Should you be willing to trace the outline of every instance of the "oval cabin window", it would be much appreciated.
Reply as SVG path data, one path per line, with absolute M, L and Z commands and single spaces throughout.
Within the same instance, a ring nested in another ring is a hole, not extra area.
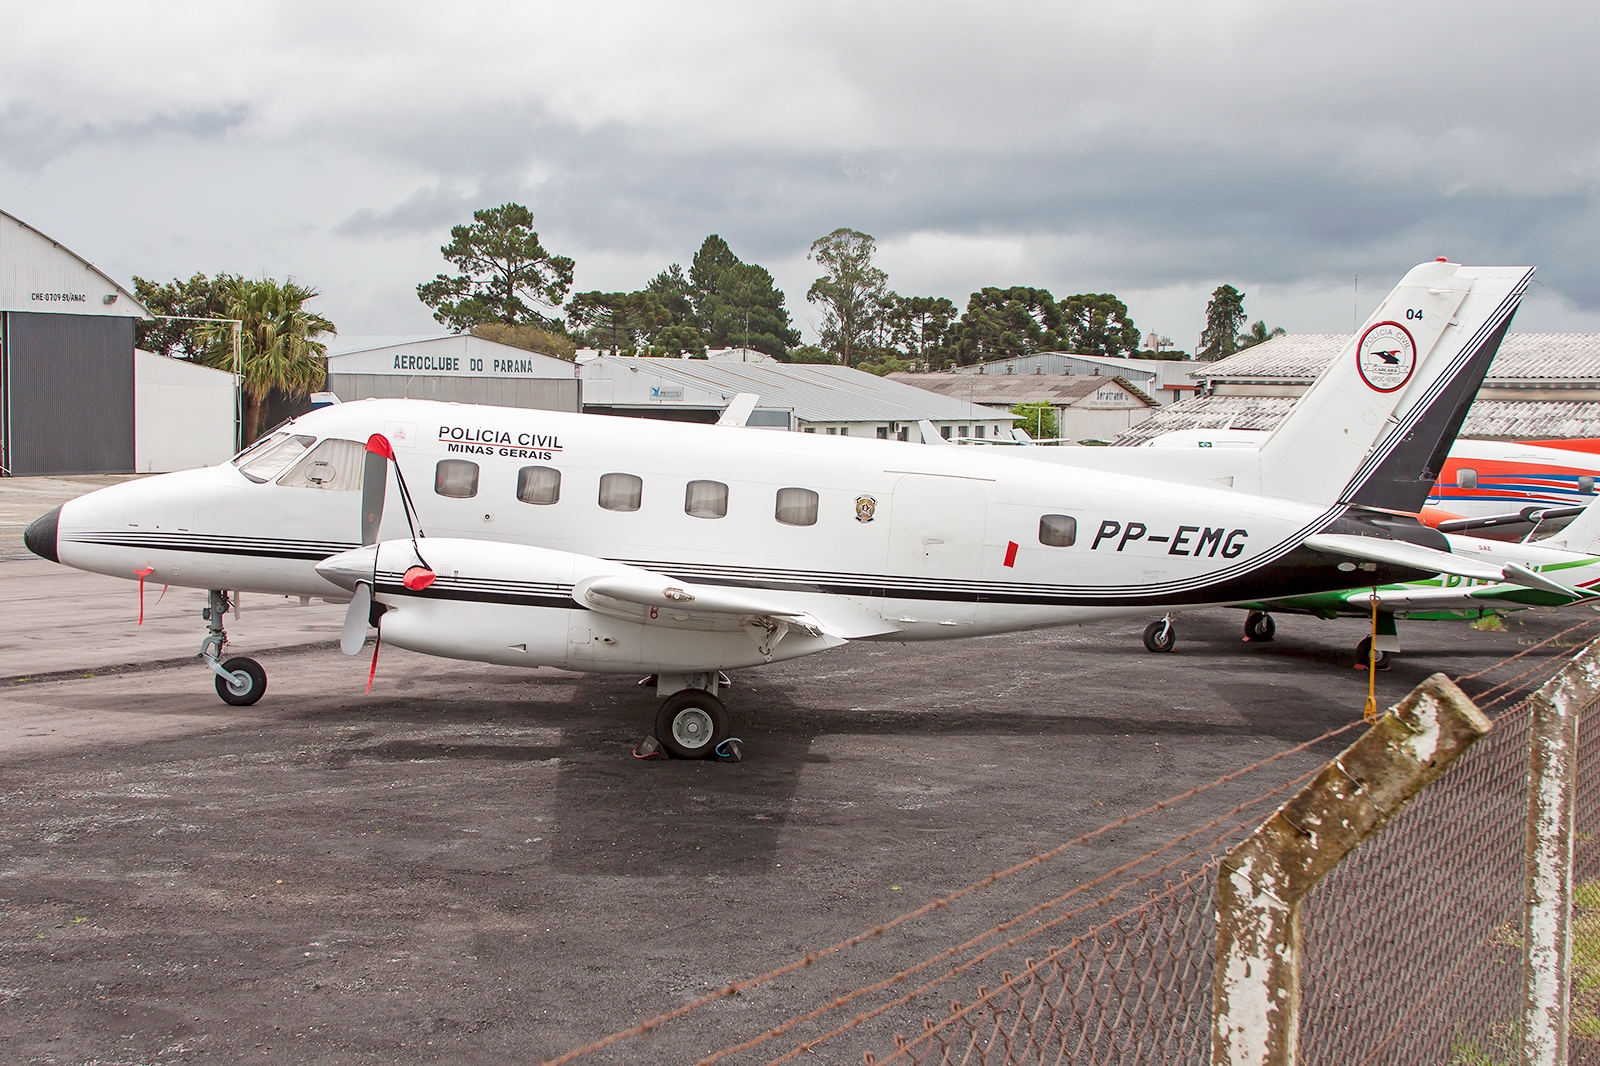
M 791 487 L 777 490 L 775 516 L 779 523 L 795 526 L 809 526 L 816 524 L 819 511 L 819 495 L 815 491 L 803 488 Z
M 1070 547 L 1075 543 L 1076 529 L 1076 519 L 1070 516 L 1053 514 L 1041 516 L 1038 536 L 1041 544 L 1057 547 Z
M 1459 488 L 1472 490 L 1478 488 L 1478 475 L 1474 468 L 1457 468 L 1456 483 Z
M 719 519 L 726 516 L 728 507 L 728 486 L 722 483 L 708 480 L 689 481 L 686 487 L 684 510 L 692 517 L 710 519 Z
M 439 460 L 436 467 L 435 492 L 441 496 L 456 498 L 471 498 L 476 496 L 478 488 L 479 465 L 470 461 L 450 459 Z
M 615 511 L 630 512 L 639 510 L 642 502 L 642 479 L 638 476 L 622 473 L 609 473 L 602 476 L 599 487 L 599 505 L 604 509 Z
M 560 495 L 561 475 L 559 471 L 553 468 L 538 466 L 522 467 L 518 472 L 517 497 L 523 503 L 538 505 L 550 505 L 558 502 Z

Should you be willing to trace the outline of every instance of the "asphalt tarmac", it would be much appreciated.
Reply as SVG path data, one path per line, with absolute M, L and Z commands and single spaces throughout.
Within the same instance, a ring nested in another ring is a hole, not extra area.
M 0 561 L 0 667 L 0 1061 L 24 1063 L 498 1063 L 542 1060 L 858 931 L 1094 827 L 1359 717 L 1368 679 L 1348 662 L 1364 625 L 1281 617 L 1273 644 L 1242 643 L 1242 612 L 1206 609 L 1181 616 L 1177 651 L 1153 656 L 1139 642 L 1144 619 L 940 645 L 856 644 L 822 656 L 735 674 L 727 700 L 747 757 L 742 764 L 635 760 L 630 752 L 652 723 L 655 699 L 636 679 L 485 667 L 383 650 L 371 696 L 362 695 L 368 664 L 334 648 L 341 607 L 246 596 L 232 651 L 258 655 L 270 675 L 265 699 L 246 710 L 224 706 L 194 654 L 202 634 L 199 592 L 147 590 L 146 626 L 137 628 L 135 584 L 74 573 L 15 553 Z M 1225 809 L 1236 797 L 1221 789 L 1161 822 L 1139 823 L 912 927 L 583 1062 L 689 1062 L 1086 879 Z M 1470 673 L 1580 619 L 1581 614 L 1525 611 L 1498 634 L 1448 622 L 1401 625 L 1407 651 L 1376 683 L 1386 705 L 1434 671 Z M 837 1046 L 798 1061 L 860 1063 L 860 1046 Z M 1329 757 L 1325 748 L 1283 760 L 1284 780 Z

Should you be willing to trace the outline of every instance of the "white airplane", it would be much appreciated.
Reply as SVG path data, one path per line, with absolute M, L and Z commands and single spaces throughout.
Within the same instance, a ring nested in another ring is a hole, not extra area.
M 1438 573 L 1570 591 L 1524 568 L 1459 559 L 1380 509 L 1386 486 L 1450 443 L 1461 389 L 1470 400 L 1533 271 L 1430 263 L 1413 269 L 1378 310 L 1373 326 L 1307 395 L 1317 416 L 1273 437 L 1254 458 L 1257 492 L 1105 474 L 970 449 L 410 400 L 372 400 L 325 407 L 285 425 L 224 466 L 128 481 L 81 497 L 36 520 L 24 537 L 34 553 L 83 570 L 211 590 L 202 653 L 224 701 L 247 705 L 262 697 L 267 677 L 256 661 L 225 657 L 224 614 L 230 592 L 247 591 L 349 600 L 343 650 L 359 653 L 371 622 L 382 641 L 423 653 L 488 663 L 655 675 L 658 740 L 675 757 L 718 755 L 729 735 L 720 672 L 813 654 L 853 640 L 927 640 L 1027 630 L 1151 612 L 1430 577 Z M 1401 353 L 1398 365 L 1376 357 L 1377 346 Z

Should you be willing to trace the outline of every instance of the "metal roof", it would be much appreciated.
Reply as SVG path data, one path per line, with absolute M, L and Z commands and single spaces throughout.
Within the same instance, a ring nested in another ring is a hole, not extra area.
M 603 356 L 581 364 L 580 375 L 585 382 L 635 372 L 646 373 L 712 394 L 724 404 L 740 393 L 756 393 L 758 409 L 791 409 L 799 421 L 812 423 L 913 422 L 925 418 L 938 422 L 1013 421 L 1011 415 L 841 365 L 770 362 L 754 363 L 715 362 L 703 360 Z M 697 404 L 628 404 L 636 408 L 698 405 Z
M 1086 397 L 1091 396 L 1107 383 L 1114 383 L 1134 399 L 1153 408 L 1161 405 L 1137 386 L 1119 375 L 1022 374 L 1000 375 L 896 374 L 887 375 L 889 379 L 945 395 L 982 404 L 1048 403 L 1054 406 L 1069 406 Z
M 1528 440 L 1590 438 L 1600 437 L 1600 401 L 1537 401 L 1482 399 L 1473 402 L 1459 435 L 1463 438 Z M 1278 396 L 1206 396 L 1188 399 L 1155 411 L 1151 418 L 1118 436 L 1114 443 L 1120 446 L 1139 445 L 1164 433 L 1190 429 L 1272 430 L 1287 416 L 1297 398 Z
M 1600 333 L 1507 333 L 1485 381 L 1489 385 L 1507 385 L 1534 382 L 1588 382 L 1600 388 Z M 1195 379 L 1212 383 L 1309 384 L 1352 338 L 1345 334 L 1290 334 L 1264 342 L 1218 362 L 1198 365 L 1190 372 Z
M 1063 352 L 1047 352 L 951 368 L 954 374 L 988 376 L 993 375 L 1018 376 L 1038 373 L 1046 375 L 1091 374 L 1127 377 L 1139 384 L 1147 377 L 1154 377 L 1159 383 L 1158 388 L 1195 388 L 1189 373 L 1197 364 L 1190 360 L 1165 360 L 1094 356 Z
M 377 335 L 337 336 L 326 343 L 326 354 L 330 356 L 341 355 L 403 345 L 408 345 L 441 340 L 450 340 L 462 335 L 456 334 L 440 333 L 419 335 Z

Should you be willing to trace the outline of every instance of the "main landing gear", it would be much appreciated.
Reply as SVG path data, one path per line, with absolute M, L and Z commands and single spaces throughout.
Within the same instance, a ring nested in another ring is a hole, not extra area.
M 731 737 L 727 709 L 716 693 L 729 681 L 719 671 L 688 674 L 660 674 L 655 679 L 658 694 L 665 695 L 658 712 L 655 725 L 655 739 L 669 755 L 682 759 L 722 758 L 737 761 L 743 758 L 740 739 Z
M 215 684 L 218 695 L 227 703 L 234 706 L 249 706 L 259 701 L 265 692 L 267 681 L 265 671 L 256 660 L 246 657 L 233 657 L 225 661 L 221 659 L 227 639 L 222 621 L 232 602 L 225 591 L 210 590 L 207 608 L 202 608 L 202 618 L 208 623 L 208 632 L 201 645 L 200 656 L 205 663 L 216 675 Z

